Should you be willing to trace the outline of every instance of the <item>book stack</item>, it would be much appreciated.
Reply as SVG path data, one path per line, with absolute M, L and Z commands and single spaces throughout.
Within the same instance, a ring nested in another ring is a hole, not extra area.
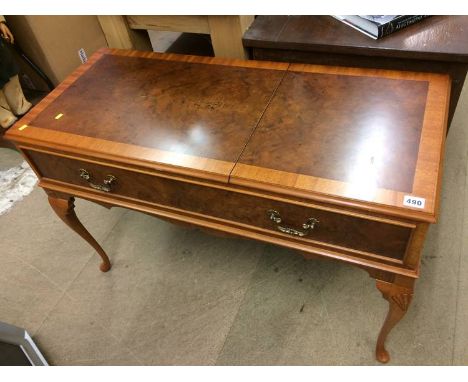
M 429 16 L 421 15 L 334 15 L 335 18 L 372 38 L 377 39 L 381 38 L 419 21 Z

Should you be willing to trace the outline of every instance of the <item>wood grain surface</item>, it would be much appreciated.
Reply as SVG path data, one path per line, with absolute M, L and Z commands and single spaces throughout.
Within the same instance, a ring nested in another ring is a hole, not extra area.
M 77 135 L 189 155 L 231 162 L 235 162 L 262 115 L 272 94 L 284 75 L 283 71 L 220 65 L 158 60 L 148 58 L 104 55 L 99 61 L 31 122 L 33 126 Z M 64 115 L 58 119 L 54 118 L 60 114 Z
M 436 219 L 438 194 L 447 120 L 447 114 L 450 91 L 450 81 L 447 75 L 437 74 L 299 64 L 291 64 L 285 77 L 263 118 L 231 174 L 230 181 L 235 184 L 268 189 L 300 196 L 325 195 L 387 206 L 402 210 L 415 209 L 402 205 L 405 194 L 426 199 L 425 206 L 417 213 L 424 220 L 432 222 Z M 297 102 L 289 102 L 293 99 L 297 93 Z
M 269 60 L 285 62 L 298 62 L 311 64 L 388 69 L 421 72 L 431 72 L 448 74 L 452 81 L 452 86 L 448 122 L 449 126 L 455 112 L 468 70 L 468 16 L 432 16 L 379 40 L 374 40 L 346 25 L 330 16 L 258 16 L 244 36 L 244 45 L 250 49 L 251 57 L 256 60 Z
M 38 144 L 43 147 L 119 163 L 128 163 L 170 173 L 175 173 L 318 201 L 335 203 L 369 211 L 381 212 L 428 222 L 435 222 L 450 85 L 448 75 L 387 70 L 233 60 L 106 49 L 98 52 L 7 133 L 11 140 L 28 145 Z M 425 198 L 425 208 L 420 210 L 402 205 L 405 194 Z
M 100 51 L 8 131 L 7 137 L 14 141 L 38 176 L 56 214 L 95 249 L 102 259 L 100 270 L 108 271 L 111 265 L 108 256 L 74 214 L 74 197 L 84 198 L 108 207 L 118 206 L 143 212 L 172 221 L 295 249 L 307 258 L 317 256 L 359 266 L 377 280 L 377 287 L 389 303 L 389 311 L 377 341 L 376 356 L 380 362 L 388 362 L 390 356 L 385 347 L 387 335 L 408 310 L 415 279 L 419 276 L 421 251 L 429 223 L 436 220 L 440 189 L 450 87 L 448 75 L 386 70 L 215 59 L 106 49 Z M 418 209 L 403 206 L 404 194 L 426 198 L 425 208 Z
M 15 142 L 34 143 L 40 142 L 44 147 L 61 149 L 103 159 L 130 162 L 148 167 L 217 181 L 226 182 L 235 162 L 250 136 L 288 65 L 284 63 L 257 62 L 231 59 L 179 55 L 111 49 L 101 49 L 73 73 L 52 92 L 9 130 L 7 138 Z M 127 73 L 139 73 L 140 68 L 144 74 L 131 76 Z M 114 81 L 109 79 L 108 70 L 112 71 Z M 170 69 L 179 65 L 179 71 Z M 244 102 L 247 96 L 249 103 Z
M 402 263 L 413 226 L 409 224 L 388 220 L 384 222 L 378 221 L 371 217 L 365 218 L 330 211 L 317 207 L 307 207 L 242 193 L 213 187 L 209 185 L 195 184 L 114 167 L 35 151 L 29 150 L 24 153 L 43 178 L 56 180 L 79 186 L 88 187 L 88 182 L 80 177 L 80 168 L 88 171 L 91 177 L 90 181 L 100 185 L 109 174 L 115 176 L 116 180 L 110 191 L 110 195 L 117 195 L 154 203 L 240 223 L 277 232 L 277 226 L 270 220 L 268 210 L 275 210 L 281 213 L 285 224 L 300 230 L 303 223 L 312 218 L 319 220 L 317 227 L 301 240 L 326 243 L 369 253 L 369 257 L 376 255 L 398 260 Z
M 411 193 L 412 189 L 427 95 L 428 81 L 390 79 L 377 77 L 295 72 L 289 72 L 274 97 L 238 163 L 349 183 L 362 183 L 366 177 L 374 183 L 374 187 Z
M 468 62 L 468 16 L 432 16 L 398 31 L 377 41 L 371 38 L 328 15 L 321 16 L 258 16 L 244 36 L 243 41 L 245 46 L 250 48 L 291 49 L 301 51 L 319 51 L 333 53 L 390 57 L 437 61 Z

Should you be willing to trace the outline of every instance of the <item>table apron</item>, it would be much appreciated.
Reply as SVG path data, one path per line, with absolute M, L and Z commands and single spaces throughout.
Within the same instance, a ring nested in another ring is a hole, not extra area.
M 417 278 L 419 261 L 414 261 L 413 236 L 418 225 L 392 219 L 377 219 L 372 216 L 364 217 L 334 208 L 326 209 L 275 200 L 268 195 L 247 194 L 235 189 L 230 190 L 228 185 L 220 188 L 176 180 L 88 161 L 74 157 L 64 157 L 51 153 L 22 148 L 24 153 L 40 178 L 40 186 L 52 192 L 61 192 L 111 206 L 121 206 L 158 216 L 283 246 L 304 252 L 341 260 L 350 263 Z M 110 178 L 115 177 L 115 184 L 104 184 Z M 311 227 L 305 228 L 310 220 L 315 222 Z

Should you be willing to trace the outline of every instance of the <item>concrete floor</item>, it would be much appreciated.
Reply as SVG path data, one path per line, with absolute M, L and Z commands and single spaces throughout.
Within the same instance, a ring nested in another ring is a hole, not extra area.
M 293 251 L 245 240 L 213 237 L 199 231 L 181 228 L 142 214 L 117 208 L 109 210 L 78 199 L 76 209 L 83 222 L 108 252 L 114 268 L 106 275 L 98 271 L 98 258 L 90 247 L 54 215 L 42 190 L 36 189 L 0 220 L 0 321 L 27 328 L 50 363 L 56 365 L 375 365 L 374 357 L 375 340 L 387 310 L 387 305 L 365 272 L 347 265 L 325 261 L 306 261 Z M 415 297 L 407 315 L 392 332 L 387 343 L 394 365 L 468 365 L 468 191 L 467 169 L 468 163 L 468 92 L 466 84 L 447 141 L 440 221 L 430 228 L 423 254 L 421 276 L 416 285 Z M 0 170 L 21 162 L 19 155 L 12 150 L 0 149 Z

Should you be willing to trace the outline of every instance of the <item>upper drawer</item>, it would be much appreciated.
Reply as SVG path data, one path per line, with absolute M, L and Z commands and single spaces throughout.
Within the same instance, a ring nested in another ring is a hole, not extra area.
M 110 195 L 115 194 L 205 215 L 248 225 L 292 237 L 296 240 L 311 241 L 325 243 L 396 259 L 403 260 L 406 249 L 411 233 L 411 227 L 367 219 L 328 209 L 315 208 L 295 203 L 291 203 L 245 193 L 165 178 L 149 174 L 34 151 L 26 151 L 27 155 L 40 174 L 45 177 L 80 186 L 89 187 L 89 182 L 103 185 Z M 88 181 L 80 177 L 80 169 L 86 170 L 90 177 Z M 109 174 L 116 178 L 110 186 L 103 183 L 104 179 L 108 179 Z M 314 222 L 313 227 L 308 228 L 302 225 Z M 298 234 L 305 234 L 301 238 Z

